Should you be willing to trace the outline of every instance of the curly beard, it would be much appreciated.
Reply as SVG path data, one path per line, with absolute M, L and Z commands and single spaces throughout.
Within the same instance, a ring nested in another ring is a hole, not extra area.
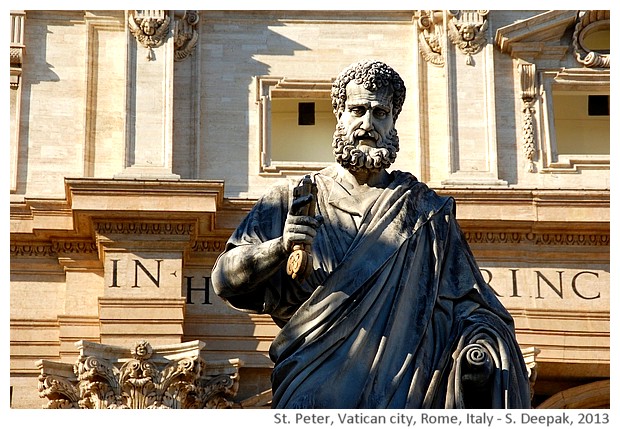
M 334 133 L 332 145 L 335 158 L 338 163 L 351 172 L 366 170 L 371 171 L 378 171 L 382 169 L 387 169 L 395 161 L 397 153 L 399 149 L 399 140 L 396 129 L 393 127 L 385 138 L 380 138 L 376 132 L 372 131 L 368 132 L 376 141 L 376 148 L 363 145 L 359 148 L 356 143 L 346 139 L 344 127 L 338 124 Z M 367 133 L 362 130 L 356 130 L 353 134 L 353 138 L 360 137 Z

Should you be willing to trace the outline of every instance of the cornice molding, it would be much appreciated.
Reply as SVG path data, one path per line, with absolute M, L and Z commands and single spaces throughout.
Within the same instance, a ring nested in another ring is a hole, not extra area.
M 52 243 L 21 242 L 15 243 L 12 242 L 10 245 L 10 258 L 19 257 L 23 257 L 32 258 L 43 257 L 47 258 L 52 257 L 56 257 L 57 253 Z
M 227 237 L 225 238 L 217 238 L 201 239 L 197 240 L 192 244 L 191 248 L 192 252 L 211 252 L 220 253 L 224 251 L 227 241 Z
M 561 45 L 561 39 L 567 29 L 577 21 L 578 11 L 574 10 L 551 10 L 527 19 L 496 29 L 495 42 L 501 52 L 510 54 L 512 58 L 529 60 L 541 57 L 559 59 L 563 57 L 569 49 L 569 44 Z
M 469 244 L 527 244 L 540 245 L 563 246 L 610 246 L 610 235 L 607 233 L 592 233 L 588 234 L 567 232 L 559 233 L 514 232 L 486 231 L 482 232 L 478 231 L 464 231 L 465 238 Z
M 170 236 L 174 235 L 189 236 L 193 235 L 195 231 L 195 223 L 191 222 L 170 220 L 154 221 L 115 220 L 105 220 L 101 221 L 94 221 L 95 230 L 98 235 L 123 234 L 138 235 L 163 235 Z

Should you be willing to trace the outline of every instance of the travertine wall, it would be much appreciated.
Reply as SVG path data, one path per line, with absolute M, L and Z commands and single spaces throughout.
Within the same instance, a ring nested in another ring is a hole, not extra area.
M 201 71 L 201 135 L 204 146 L 200 154 L 199 178 L 223 178 L 226 182 L 226 196 L 257 197 L 267 185 L 278 179 L 259 176 L 259 118 L 254 77 L 265 75 L 295 79 L 332 79 L 346 66 L 363 58 L 377 58 L 390 64 L 401 74 L 406 83 L 415 81 L 412 66 L 413 52 L 413 30 L 410 13 L 374 13 L 372 17 L 365 13 L 331 12 L 236 12 L 212 11 L 201 15 L 200 67 Z M 401 141 L 401 151 L 395 168 L 414 170 L 416 157 L 413 130 L 405 124 L 415 121 L 415 99 L 409 98 L 398 122 Z M 330 145 L 331 141 L 316 143 Z

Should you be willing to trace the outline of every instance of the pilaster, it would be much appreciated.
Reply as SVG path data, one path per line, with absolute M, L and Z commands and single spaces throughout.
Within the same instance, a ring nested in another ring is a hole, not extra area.
M 165 10 L 131 10 L 126 13 L 127 25 L 127 60 L 126 79 L 127 85 L 125 127 L 126 144 L 125 151 L 125 169 L 114 177 L 120 178 L 157 178 L 178 179 L 179 175 L 172 173 L 174 60 L 174 41 L 170 30 L 174 16 Z
M 449 40 L 445 49 L 447 121 L 449 144 L 448 177 L 442 181 L 442 185 L 462 185 L 507 186 L 507 182 L 499 178 L 495 112 L 495 99 L 493 57 L 493 46 L 490 42 L 488 11 L 478 10 L 447 11 L 451 18 L 445 21 L 447 27 L 445 31 Z

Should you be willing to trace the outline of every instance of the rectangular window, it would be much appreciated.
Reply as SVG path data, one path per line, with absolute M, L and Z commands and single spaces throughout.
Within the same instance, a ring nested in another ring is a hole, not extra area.
M 303 126 L 310 126 L 315 125 L 315 102 L 299 102 L 298 105 L 298 125 Z
M 608 110 L 608 95 L 594 95 L 581 93 L 577 91 L 554 91 L 553 96 L 555 133 L 557 150 L 558 155 L 610 155 L 610 124 Z
M 301 80 L 262 76 L 257 78 L 257 100 L 260 118 L 260 145 L 261 149 L 260 174 L 267 175 L 278 175 L 295 174 L 321 169 L 334 162 L 332 142 L 336 121 L 331 104 L 331 80 Z
M 588 95 L 588 116 L 609 116 L 609 95 Z
M 610 118 L 609 113 L 610 79 L 609 71 L 603 72 L 589 70 L 585 69 L 551 69 L 543 71 L 538 75 L 542 81 L 539 103 L 537 107 L 541 142 L 541 172 L 552 173 L 573 173 L 585 170 L 610 170 Z

